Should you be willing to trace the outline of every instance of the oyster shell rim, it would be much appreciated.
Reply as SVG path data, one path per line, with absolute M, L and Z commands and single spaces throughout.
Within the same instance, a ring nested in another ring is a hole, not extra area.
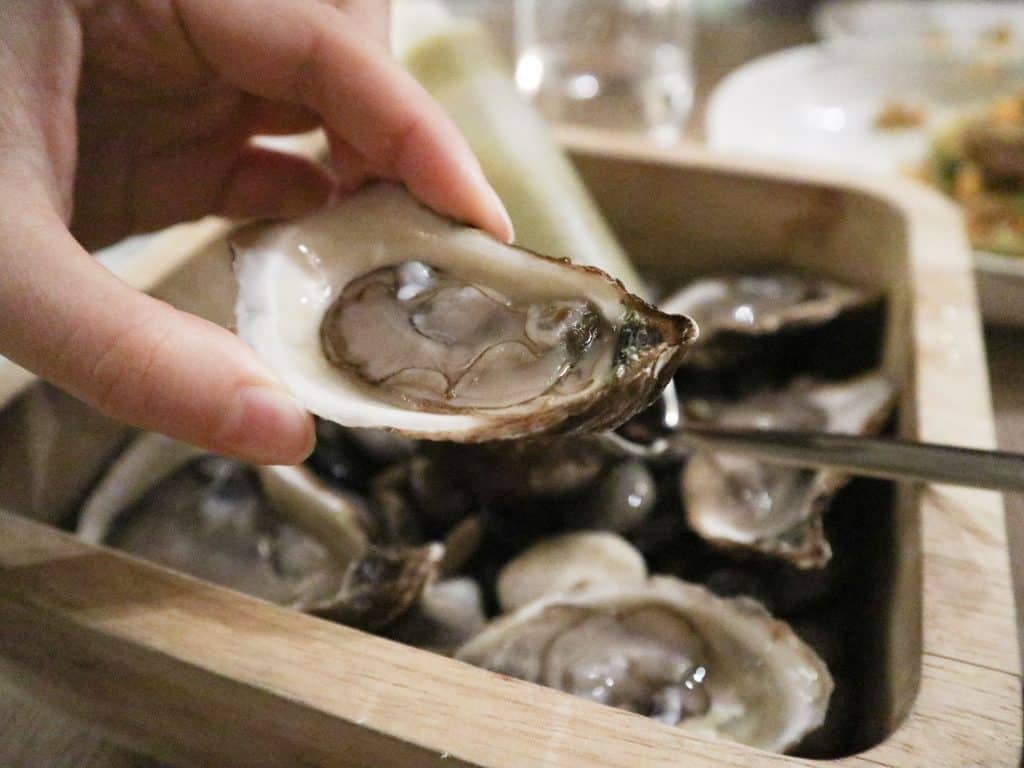
M 495 590 L 502 613 L 511 613 L 539 599 L 555 594 L 562 594 L 587 586 L 601 584 L 634 585 L 644 583 L 650 576 L 645 558 L 626 538 L 615 532 L 591 529 L 569 531 L 542 538 L 503 563 L 497 574 Z M 539 586 L 540 576 L 547 578 L 547 583 Z
M 679 301 L 679 297 L 700 283 L 707 281 L 736 279 L 750 277 L 765 277 L 794 276 L 810 282 L 821 283 L 840 290 L 835 291 L 842 301 L 833 302 L 827 297 L 804 301 L 775 310 L 770 315 L 770 321 L 761 320 L 750 324 L 737 321 L 715 323 L 705 330 L 705 337 L 700 340 L 709 344 L 720 334 L 731 334 L 744 337 L 757 338 L 778 333 L 786 327 L 801 328 L 830 322 L 845 312 L 870 305 L 884 298 L 884 294 L 881 290 L 852 285 L 805 270 L 787 267 L 773 272 L 766 269 L 754 270 L 747 272 L 711 272 L 697 276 L 657 303 L 660 309 L 669 314 L 677 314 L 672 308 Z M 835 305 L 829 310 L 830 303 Z

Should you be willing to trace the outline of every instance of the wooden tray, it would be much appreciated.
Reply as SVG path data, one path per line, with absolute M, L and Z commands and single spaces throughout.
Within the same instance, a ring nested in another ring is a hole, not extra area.
M 121 742 L 181 765 L 310 766 L 772 766 L 817 764 L 693 737 L 674 728 L 290 611 L 96 547 L 24 517 L 0 512 L 0 674 L 5 681 L 106 730 Z M 575 133 L 569 138 L 578 166 L 630 253 L 669 278 L 705 271 L 780 263 L 812 268 L 850 281 L 887 288 L 891 298 L 884 367 L 903 387 L 899 432 L 918 439 L 983 447 L 994 445 L 993 423 L 968 247 L 955 212 L 939 197 L 914 185 L 727 162 L 690 149 L 663 155 L 604 137 Z M 995 493 L 938 486 L 905 487 L 898 492 L 895 570 L 887 621 L 888 653 L 880 660 L 888 704 L 878 715 L 892 735 L 863 755 L 832 762 L 850 766 L 1011 766 L 1021 758 L 1021 684 L 1001 496 Z M 153 258 L 133 280 L 173 302 L 224 322 L 232 288 L 221 222 L 207 222 L 162 234 L 150 247 Z M 21 399 L 0 413 L 0 504 L 54 520 L 72 497 L 57 492 L 25 508 L 33 458 L 27 436 L 19 433 Z M 69 473 L 96 461 L 86 435 L 73 423 L 65 451 Z M 18 373 L 0 379 L 0 400 L 11 400 L 29 379 Z M 873 510 L 864 509 L 864 525 L 872 525 Z M 69 429 L 67 417 L 52 428 Z

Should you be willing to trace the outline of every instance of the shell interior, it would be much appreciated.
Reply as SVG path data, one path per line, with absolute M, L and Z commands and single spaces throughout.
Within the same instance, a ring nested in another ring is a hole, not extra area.
M 698 452 L 692 456 L 680 475 L 689 524 L 704 538 L 714 543 L 749 548 L 788 560 L 800 567 L 823 567 L 831 557 L 831 549 L 825 537 L 820 518 L 832 496 L 848 479 L 838 473 L 769 465 L 744 457 Z M 893 406 L 895 390 L 882 375 L 872 374 L 834 385 L 801 378 L 783 391 L 759 394 L 738 403 L 711 406 L 713 421 L 727 426 L 787 429 L 868 435 L 878 430 Z

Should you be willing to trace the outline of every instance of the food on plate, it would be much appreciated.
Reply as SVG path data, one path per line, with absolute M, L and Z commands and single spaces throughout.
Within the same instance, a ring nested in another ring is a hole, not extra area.
M 974 248 L 1011 255 L 1024 255 L 1024 91 L 999 99 L 981 108 L 977 108 L 957 117 L 941 129 L 934 138 L 928 164 L 928 178 L 957 201 L 963 209 L 970 238 Z
M 922 106 L 901 100 L 888 100 L 875 116 L 873 124 L 877 130 L 886 131 L 897 131 L 920 127 L 926 121 L 926 111 Z

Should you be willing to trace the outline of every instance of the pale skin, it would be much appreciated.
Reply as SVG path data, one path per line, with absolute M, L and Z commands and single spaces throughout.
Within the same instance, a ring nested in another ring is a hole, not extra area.
M 245 344 L 228 331 L 132 290 L 94 261 L 88 251 L 129 235 L 214 213 L 237 217 L 287 217 L 305 212 L 378 176 L 402 182 L 427 205 L 507 240 L 512 235 L 507 215 L 459 132 L 423 90 L 394 63 L 386 48 L 387 1 L 375 0 L 1 0 L 0 5 L 0 352 L 115 418 L 256 463 L 295 463 L 307 456 L 314 442 L 312 418 L 291 398 Z M 291 133 L 323 125 L 332 148 L 333 174 L 303 159 L 249 146 L 252 134 Z

